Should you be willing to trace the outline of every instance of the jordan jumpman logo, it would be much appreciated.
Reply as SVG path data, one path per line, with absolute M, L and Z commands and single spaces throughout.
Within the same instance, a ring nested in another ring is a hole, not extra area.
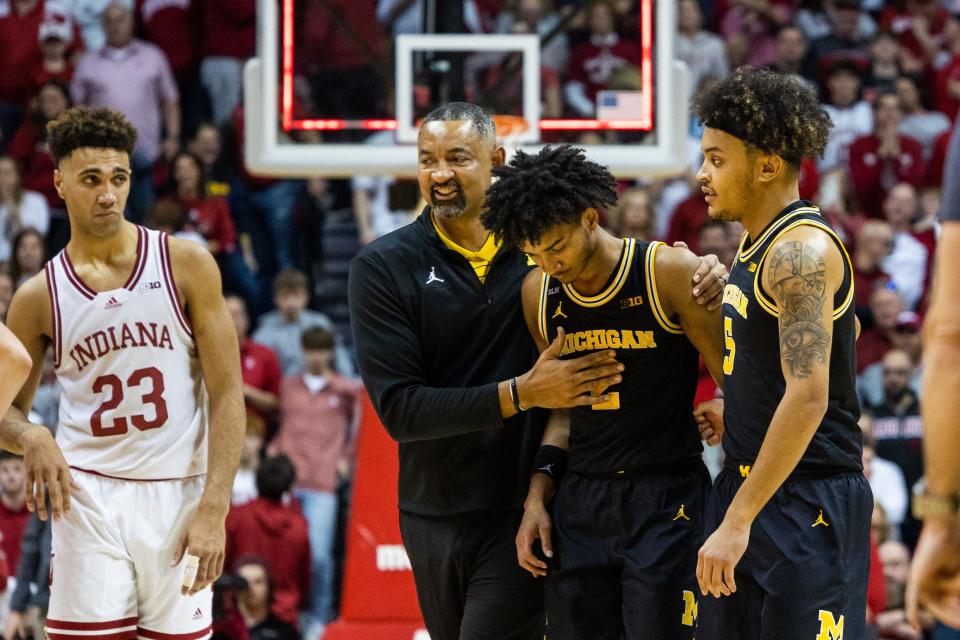
M 435 267 L 432 266 L 429 274 L 425 284 L 430 284 L 436 282 L 444 283 L 445 281 L 436 275 L 435 271 Z

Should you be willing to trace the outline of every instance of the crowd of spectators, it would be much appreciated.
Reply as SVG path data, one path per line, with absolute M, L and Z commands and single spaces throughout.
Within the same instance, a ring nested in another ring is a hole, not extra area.
M 74 104 L 105 105 L 123 111 L 139 131 L 128 215 L 132 220 L 204 244 L 218 261 L 240 346 L 247 415 L 247 437 L 230 515 L 223 637 L 317 638 L 336 610 L 336 541 L 345 506 L 361 404 L 346 319 L 336 304 L 345 287 L 345 269 L 333 263 L 412 219 L 422 205 L 415 182 L 390 176 L 297 180 L 252 176 L 242 162 L 241 66 L 256 50 L 256 0 L 0 0 L 0 319 L 16 289 L 70 239 L 66 211 L 52 184 L 53 163 L 44 126 Z M 910 514 L 911 486 L 923 476 L 920 330 L 929 295 L 945 150 L 960 104 L 960 3 L 955 0 L 678 0 L 675 57 L 688 63 L 692 93 L 741 65 L 763 66 L 794 76 L 817 92 L 834 124 L 825 156 L 802 164 L 801 196 L 817 203 L 851 250 L 856 286 L 856 308 L 864 330 L 858 343 L 858 385 L 864 417 L 866 470 L 875 494 L 873 584 L 869 614 L 878 638 L 921 638 L 903 619 L 903 586 L 920 527 Z M 639 89 L 639 0 L 463 0 L 463 31 L 471 33 L 537 33 L 542 41 L 541 83 L 542 111 L 545 117 L 594 118 L 598 91 Z M 422 31 L 422 3 L 411 0 L 303 0 L 297 3 L 296 104 L 301 113 L 348 118 L 391 116 L 392 36 Z M 710 221 L 695 179 L 701 127 L 689 122 L 689 170 L 678 175 L 620 182 L 620 205 L 605 213 L 605 224 L 617 235 L 685 242 L 695 251 L 714 253 L 730 265 L 743 232 L 736 224 Z M 10 577 L 0 611 L 4 638 L 42 636 L 50 528 L 23 510 L 22 463 L 0 454 L 0 577 Z M 519 97 L 518 85 L 508 77 L 516 62 L 508 56 L 480 54 L 465 61 L 465 97 L 494 110 Z M 36 421 L 56 426 L 57 389 L 51 361 L 45 369 L 34 412 Z M 584 132 L 550 139 L 586 143 L 618 142 L 614 132 Z M 430 106 L 429 87 L 418 86 L 414 98 L 418 111 Z M 957 639 L 960 633 L 931 625 L 926 636 Z M 391 131 L 367 136 L 367 144 L 392 144 Z M 698 398 L 709 398 L 715 390 L 704 370 Z M 338 236 L 323 230 L 347 221 L 351 234 Z

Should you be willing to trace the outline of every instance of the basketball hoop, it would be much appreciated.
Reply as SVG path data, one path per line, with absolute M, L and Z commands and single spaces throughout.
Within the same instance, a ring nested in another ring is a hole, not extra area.
M 518 146 L 517 140 L 530 129 L 530 124 L 524 117 L 515 115 L 493 115 L 492 118 L 495 124 L 498 143 L 505 148 L 508 162 L 512 157 Z

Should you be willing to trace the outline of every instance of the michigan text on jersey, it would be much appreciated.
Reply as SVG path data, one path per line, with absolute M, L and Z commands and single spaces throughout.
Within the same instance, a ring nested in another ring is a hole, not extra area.
M 657 348 L 653 331 L 643 331 L 612 329 L 594 329 L 596 330 L 579 331 L 566 335 L 561 355 L 582 351 L 604 349 L 648 349 Z
M 745 319 L 748 317 L 747 310 L 749 299 L 744 295 L 742 291 L 737 285 L 728 283 L 725 288 L 722 302 L 731 306 L 737 311 L 739 315 Z

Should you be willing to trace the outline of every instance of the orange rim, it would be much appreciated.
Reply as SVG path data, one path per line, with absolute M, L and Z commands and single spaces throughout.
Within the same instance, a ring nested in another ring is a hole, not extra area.
M 492 115 L 496 128 L 496 134 L 498 138 L 505 138 L 514 135 L 519 135 L 525 132 L 529 129 L 529 124 L 526 119 L 521 116 L 513 115 Z

